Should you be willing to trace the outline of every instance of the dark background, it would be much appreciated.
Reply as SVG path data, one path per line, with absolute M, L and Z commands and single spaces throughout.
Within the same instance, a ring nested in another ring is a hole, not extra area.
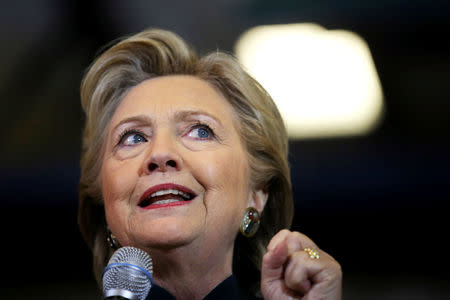
M 295 196 L 296 215 L 294 229 L 304 232 L 340 262 L 344 271 L 344 299 L 450 299 L 448 228 L 450 168 L 450 83 L 450 2 L 418 0 L 338 1 L 265 0 L 131 1 L 80 1 L 20 0 L 1 2 L 0 7 L 0 77 L 1 119 L 0 134 L 0 193 L 2 264 L 1 296 L 8 295 L 10 299 L 99 299 L 91 269 L 91 256 L 79 233 L 76 222 L 80 140 L 83 118 L 79 102 L 79 85 L 84 71 L 102 45 L 120 36 L 151 27 L 160 27 L 178 32 L 202 54 L 218 49 L 231 51 L 238 36 L 250 27 L 263 24 L 314 22 L 331 29 L 352 30 L 364 38 L 370 47 L 383 89 L 386 113 L 379 127 L 370 135 L 362 137 L 291 141 L 290 159 Z

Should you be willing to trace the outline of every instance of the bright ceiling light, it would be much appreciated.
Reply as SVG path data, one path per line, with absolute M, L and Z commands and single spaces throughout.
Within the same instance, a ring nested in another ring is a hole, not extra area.
M 237 57 L 252 76 L 256 78 L 269 92 L 278 106 L 287 126 L 289 135 L 294 138 L 322 137 L 360 135 L 368 133 L 377 125 L 383 110 L 383 98 L 381 85 L 368 47 L 363 39 L 353 32 L 338 30 L 328 30 L 316 24 L 293 24 L 283 25 L 260 26 L 249 30 L 240 37 L 235 48 Z

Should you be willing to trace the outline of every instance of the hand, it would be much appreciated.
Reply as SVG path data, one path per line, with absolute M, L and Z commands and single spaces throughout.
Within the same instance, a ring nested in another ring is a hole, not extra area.
M 275 235 L 270 242 L 267 248 L 268 252 L 263 256 L 261 275 L 261 290 L 265 300 L 291 299 L 314 300 L 318 299 L 335 300 L 341 300 L 342 273 L 341 268 L 338 262 L 325 252 L 319 249 L 315 243 L 306 236 L 298 232 L 292 232 L 288 230 L 282 230 Z M 313 258 L 303 249 L 310 248 L 318 251 L 319 259 Z

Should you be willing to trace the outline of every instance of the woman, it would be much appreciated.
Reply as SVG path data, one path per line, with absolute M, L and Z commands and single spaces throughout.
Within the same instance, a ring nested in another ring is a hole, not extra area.
M 291 226 L 293 205 L 289 170 L 287 160 L 287 136 L 281 117 L 271 98 L 259 84 L 246 73 L 231 56 L 218 52 L 199 58 L 176 34 L 161 30 L 147 30 L 122 40 L 101 54 L 90 67 L 83 80 L 81 90 L 82 105 L 86 115 L 81 162 L 79 221 L 80 229 L 94 256 L 94 271 L 100 283 L 103 269 L 114 250 L 121 246 L 132 246 L 145 250 L 153 259 L 155 284 L 150 293 L 170 294 L 179 299 L 212 299 L 230 292 L 229 298 L 262 296 L 266 299 L 341 299 L 341 273 L 339 264 L 304 235 L 286 230 Z

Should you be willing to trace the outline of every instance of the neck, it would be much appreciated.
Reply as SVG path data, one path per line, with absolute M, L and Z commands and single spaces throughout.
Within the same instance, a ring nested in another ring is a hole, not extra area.
M 154 277 L 155 283 L 168 291 L 177 299 L 202 299 L 220 283 L 232 274 L 232 249 L 222 249 L 218 251 L 208 251 L 204 249 L 197 249 L 194 247 L 182 247 L 170 249 L 151 249 L 150 251 L 154 266 Z

